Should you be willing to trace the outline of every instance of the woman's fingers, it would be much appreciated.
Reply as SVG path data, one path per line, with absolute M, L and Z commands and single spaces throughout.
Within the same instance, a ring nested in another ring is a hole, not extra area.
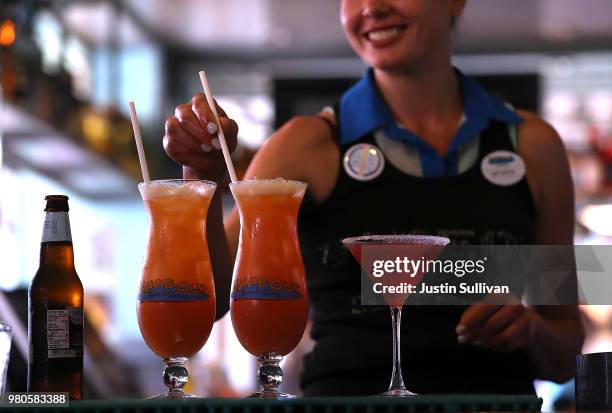
M 190 104 L 178 105 L 175 111 L 175 116 L 178 120 L 182 129 L 194 138 L 201 142 L 209 145 L 212 138 L 201 125 L 192 108 Z
M 531 327 L 531 321 L 528 314 L 524 314 L 523 316 L 517 319 L 494 337 L 493 337 L 486 342 L 486 346 L 497 351 L 512 351 L 524 346 L 530 341 L 531 337 L 530 331 Z
M 515 304 L 500 306 L 484 306 L 480 305 L 471 307 L 463 314 L 467 317 L 462 317 L 462 323 L 465 322 L 467 327 L 458 338 L 461 343 L 467 342 L 497 351 L 512 351 L 527 345 L 532 341 L 535 334 L 533 324 L 533 311 L 520 305 Z
M 163 141 L 164 148 L 170 157 L 181 164 L 184 157 L 191 153 L 196 153 L 202 150 L 202 145 L 203 143 L 194 137 L 183 128 L 177 117 L 173 116 L 167 120 L 165 127 L 166 132 Z
M 206 131 L 210 135 L 215 135 L 218 131 L 218 125 L 216 124 L 214 116 L 207 102 L 205 95 L 202 93 L 198 93 L 194 95 L 191 101 L 191 105 L 193 113 L 194 113 L 202 126 Z
M 485 321 L 501 307 L 499 305 L 479 304 L 473 304 L 465 310 L 456 329 L 457 335 L 465 335 L 466 333 Z
M 223 155 L 220 150 L 221 146 L 217 133 L 222 126 L 230 152 L 235 150 L 237 143 L 238 126 L 234 120 L 227 117 L 222 109 L 218 106 L 218 111 L 221 116 L 218 125 L 214 122 L 214 118 L 203 94 L 199 93 L 189 102 L 176 107 L 174 116 L 168 119 L 165 126 L 165 134 L 163 138 L 163 146 L 169 157 L 181 165 L 193 168 L 209 176 L 221 176 L 225 170 Z
M 503 306 L 486 320 L 478 326 L 474 328 L 470 335 L 470 340 L 476 344 L 489 345 L 490 341 L 494 339 L 508 327 L 521 317 L 524 308 L 521 306 L 514 305 L 510 306 Z
M 214 100 L 219 118 L 220 125 L 217 125 L 213 114 L 203 93 L 198 93 L 192 97 L 191 109 L 196 116 L 199 122 L 211 137 L 211 146 L 215 149 L 222 149 L 217 135 L 220 126 L 222 127 L 229 151 L 233 152 L 237 145 L 238 124 L 233 119 L 229 118 L 221 106 Z

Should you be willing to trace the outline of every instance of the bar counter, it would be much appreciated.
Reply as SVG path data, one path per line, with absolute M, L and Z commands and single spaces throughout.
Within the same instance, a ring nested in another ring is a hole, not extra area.
M 342 412 L 361 413 L 396 412 L 539 412 L 543 401 L 535 395 L 458 395 L 421 395 L 408 398 L 362 397 L 351 397 L 299 398 L 281 401 L 252 399 L 195 398 L 182 401 L 174 401 L 154 399 L 138 400 L 97 400 L 70 402 L 69 407 L 28 407 L 0 406 L 0 411 L 57 412 L 90 413 L 224 413 L 296 413 L 300 412 L 311 413 L 338 413 Z

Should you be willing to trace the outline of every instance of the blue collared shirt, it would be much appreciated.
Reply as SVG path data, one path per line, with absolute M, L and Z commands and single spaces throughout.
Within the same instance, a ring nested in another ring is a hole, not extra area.
M 523 119 L 501 101 L 488 93 L 477 81 L 455 69 L 461 89 L 464 106 L 464 118 L 445 154 L 441 157 L 436 150 L 420 137 L 397 124 L 381 94 L 374 83 L 373 70 L 369 69 L 362 79 L 343 94 L 340 100 L 340 118 L 342 123 L 340 141 L 341 145 L 350 144 L 377 130 L 382 130 L 385 136 L 391 139 L 402 141 L 418 150 L 423 176 L 430 177 L 437 177 L 459 174 L 459 166 L 458 153 L 461 146 L 477 138 L 483 130 L 487 128 L 491 119 L 511 124 L 519 124 Z

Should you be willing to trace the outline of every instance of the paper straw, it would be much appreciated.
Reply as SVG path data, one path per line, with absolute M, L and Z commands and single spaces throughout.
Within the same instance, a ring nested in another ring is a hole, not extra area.
M 141 169 L 144 182 L 149 182 L 150 180 L 146 159 L 143 146 L 140 125 L 138 121 L 135 106 L 133 101 L 129 101 L 129 106 L 130 116 L 134 134 Z
M 221 146 L 222 151 L 229 174 L 232 182 L 236 182 L 237 180 L 236 174 L 233 166 L 231 158 L 222 127 L 221 126 L 218 115 L 212 92 L 209 85 L 205 71 L 200 71 L 199 74 L 200 78 L 208 104 L 213 114 L 215 122 L 218 127 L 218 135 Z

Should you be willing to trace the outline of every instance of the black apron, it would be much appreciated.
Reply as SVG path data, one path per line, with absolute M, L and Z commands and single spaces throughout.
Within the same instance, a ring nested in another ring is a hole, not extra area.
M 369 182 L 357 181 L 348 175 L 342 165 L 342 157 L 348 148 L 359 143 L 376 144 L 373 133 L 347 145 L 339 145 L 341 155 L 337 182 L 329 197 L 320 206 L 315 206 L 307 196 L 301 209 L 298 221 L 300 241 L 306 269 L 311 309 L 312 329 L 311 334 L 316 343 L 313 351 L 305 356 L 300 386 L 306 396 L 372 395 L 384 392 L 389 384 L 392 366 L 391 316 L 388 307 L 360 306 L 360 267 L 340 242 L 343 238 L 368 234 L 424 234 L 446 236 L 455 244 L 532 244 L 535 215 L 535 206 L 526 178 L 511 186 L 498 186 L 486 180 L 479 168 L 483 157 L 495 150 L 515 151 L 506 123 L 492 121 L 480 136 L 479 159 L 466 172 L 453 176 L 434 178 L 415 177 L 400 171 L 387 161 L 382 174 Z M 402 366 L 407 389 L 417 393 L 463 393 L 534 394 L 533 381 L 536 372 L 533 363 L 523 351 L 507 353 L 494 352 L 469 344 L 458 344 L 455 329 L 466 306 L 405 306 L 402 315 Z M 339 129 L 344 120 L 337 117 Z

